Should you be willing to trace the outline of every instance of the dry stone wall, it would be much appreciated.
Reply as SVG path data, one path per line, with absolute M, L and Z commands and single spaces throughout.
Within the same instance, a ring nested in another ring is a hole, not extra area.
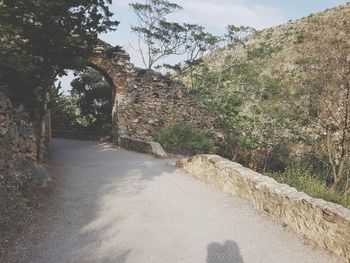
M 313 198 L 287 185 L 277 183 L 274 179 L 264 176 L 233 162 L 216 155 L 198 155 L 177 162 L 177 166 L 185 170 L 200 180 L 210 184 L 223 191 L 247 200 L 256 208 L 264 211 L 270 216 L 280 223 L 287 227 L 303 238 L 316 246 L 329 252 L 337 256 L 345 262 L 350 262 L 350 210 L 336 204 Z
M 118 48 L 114 48 L 101 41 L 95 50 L 95 55 L 91 60 L 92 66 L 101 72 L 109 81 L 113 87 L 114 92 L 113 97 L 113 117 L 114 137 L 127 136 L 148 141 L 152 140 L 155 134 L 165 127 L 167 127 L 179 122 L 190 122 L 200 128 L 213 131 L 218 130 L 216 126 L 218 115 L 202 107 L 191 98 L 185 86 L 152 70 L 145 70 L 137 68 L 131 63 L 129 55 L 124 51 Z
M 41 201 L 38 194 L 39 190 L 47 187 L 51 179 L 45 168 L 37 163 L 37 140 L 35 134 L 35 125 L 30 118 L 26 110 L 23 106 L 15 106 L 4 92 L 0 91 L 0 250 L 6 242 L 17 230 L 22 228 L 25 222 L 31 220 L 31 208 L 39 205 Z M 50 141 L 48 136 L 47 143 Z
M 12 170 L 17 168 L 24 161 L 35 162 L 37 155 L 37 148 L 33 124 L 30 120 L 28 115 L 23 107 L 24 106 L 14 107 L 12 104 L 8 96 L 4 92 L 0 92 L 0 165 L 0 180 Z

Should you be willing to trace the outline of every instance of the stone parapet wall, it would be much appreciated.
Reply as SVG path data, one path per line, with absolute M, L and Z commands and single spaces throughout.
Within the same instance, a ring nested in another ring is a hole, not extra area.
M 177 166 L 185 170 L 200 180 L 210 184 L 223 191 L 247 200 L 256 208 L 264 211 L 275 220 L 293 231 L 298 235 L 308 242 L 335 255 L 345 262 L 350 262 L 350 210 L 336 204 L 313 198 L 287 185 L 277 183 L 274 179 L 262 175 L 233 162 L 216 155 L 199 155 L 177 161 Z

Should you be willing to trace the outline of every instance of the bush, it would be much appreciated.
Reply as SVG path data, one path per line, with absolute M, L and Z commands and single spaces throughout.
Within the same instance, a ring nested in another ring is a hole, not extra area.
M 266 175 L 270 176 L 280 183 L 284 183 L 296 188 L 299 191 L 305 192 L 307 194 L 315 198 L 319 198 L 342 205 L 345 207 L 350 208 L 350 200 L 349 196 L 345 196 L 339 193 L 332 189 L 323 181 L 317 178 L 311 171 L 307 169 L 295 168 L 289 168 L 283 173 L 270 173 Z
M 167 150 L 174 153 L 191 154 L 210 153 L 213 149 L 214 144 L 213 139 L 211 134 L 203 131 L 197 128 L 190 124 L 184 123 L 179 123 L 173 126 L 162 130 L 159 134 L 155 136 L 155 141 L 161 144 Z
M 282 47 L 278 46 L 275 47 L 270 44 L 264 43 L 263 43 L 258 47 L 256 47 L 248 50 L 247 54 L 247 58 L 248 60 L 261 59 L 259 60 L 267 58 L 273 54 L 278 52 L 282 50 Z

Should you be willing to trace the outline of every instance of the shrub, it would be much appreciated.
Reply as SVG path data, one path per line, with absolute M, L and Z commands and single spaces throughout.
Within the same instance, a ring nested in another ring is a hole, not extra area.
M 345 196 L 339 193 L 332 189 L 323 181 L 315 176 L 309 169 L 295 168 L 288 168 L 285 172 L 281 173 L 270 173 L 266 175 L 270 176 L 280 183 L 284 183 L 296 188 L 299 191 L 305 192 L 307 194 L 315 198 L 319 198 L 342 205 L 345 207 L 350 208 L 350 200 L 349 196 Z
M 171 152 L 177 153 L 190 154 L 210 153 L 213 149 L 214 144 L 212 135 L 197 128 L 190 124 L 184 123 L 179 123 L 165 129 L 155 136 L 155 141 L 160 143 L 164 148 Z
M 278 46 L 273 47 L 271 44 L 263 43 L 261 45 L 248 50 L 247 54 L 247 58 L 248 60 L 261 59 L 259 60 L 267 58 L 273 54 L 278 52 L 282 50 L 282 47 Z

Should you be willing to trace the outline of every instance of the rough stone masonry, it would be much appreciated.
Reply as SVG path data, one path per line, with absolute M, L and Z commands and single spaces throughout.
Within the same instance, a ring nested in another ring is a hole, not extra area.
M 205 182 L 210 184 L 223 191 L 242 198 L 248 201 L 256 208 L 265 212 L 278 222 L 287 227 L 312 244 L 337 256 L 345 262 L 350 263 L 350 210 L 336 204 L 313 198 L 287 185 L 277 183 L 274 179 L 262 175 L 240 165 L 216 155 L 198 155 L 177 162 L 177 166 L 184 169 L 195 177 Z
M 95 54 L 91 61 L 91 66 L 100 71 L 109 81 L 113 88 L 113 132 L 115 140 L 121 136 L 127 136 L 147 141 L 151 141 L 156 133 L 165 127 L 181 122 L 189 122 L 198 127 L 209 131 L 215 131 L 218 117 L 216 113 L 208 110 L 197 103 L 191 98 L 185 86 L 152 70 L 146 70 L 135 67 L 130 61 L 130 57 L 124 50 L 113 47 L 101 41 L 95 50 Z
M 189 95 L 185 86 L 151 70 L 143 70 L 135 67 L 130 61 L 129 55 L 123 49 L 112 47 L 101 40 L 96 47 L 90 65 L 102 73 L 112 86 L 113 97 L 112 124 L 114 142 L 120 144 L 120 138 L 125 137 L 146 141 L 152 141 L 155 134 L 164 128 L 179 122 L 189 122 L 205 130 L 215 130 L 218 116 L 217 114 L 209 111 L 196 103 Z M 35 163 L 37 159 L 38 147 L 38 139 L 36 135 L 37 125 L 34 121 L 30 119 L 28 113 L 30 109 L 26 109 L 22 106 L 14 107 L 6 93 L 0 92 L 0 175 L 7 175 L 11 169 L 15 169 L 24 161 Z M 50 144 L 51 123 L 49 119 L 47 119 L 45 144 Z
M 14 107 L 9 98 L 4 92 L 0 92 L 0 176 L 4 176 L 8 174 L 10 170 L 14 169 L 24 161 L 35 162 L 36 160 L 37 148 L 33 124 L 23 106 Z

